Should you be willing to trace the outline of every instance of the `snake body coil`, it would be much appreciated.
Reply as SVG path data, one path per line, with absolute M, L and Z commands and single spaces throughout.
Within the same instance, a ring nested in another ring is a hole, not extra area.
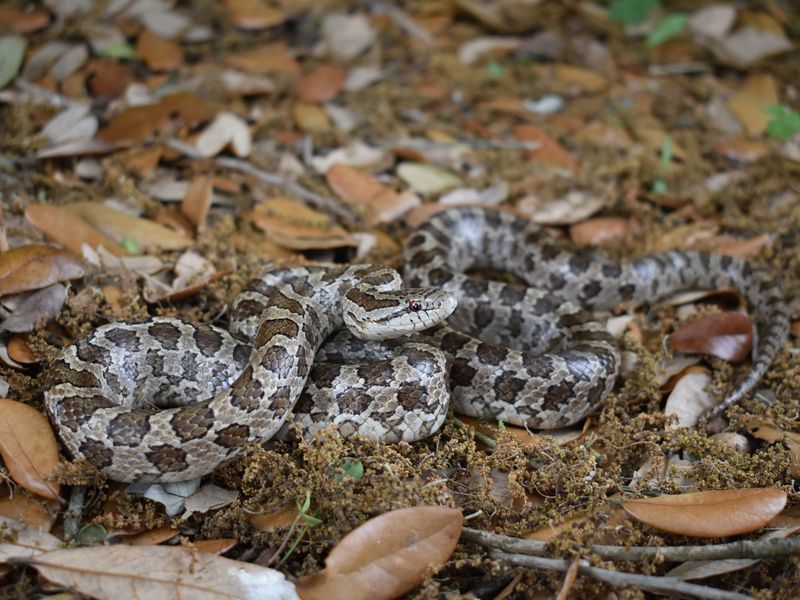
M 402 290 L 399 276 L 389 269 L 360 265 L 348 267 L 294 267 L 268 271 L 235 300 L 230 327 L 237 338 L 215 327 L 168 318 L 106 325 L 61 352 L 50 368 L 45 396 L 47 410 L 73 457 L 86 459 L 119 481 L 179 481 L 204 475 L 240 452 L 248 442 L 273 437 L 297 402 L 297 422 L 309 434 L 333 422 L 345 434 L 361 433 L 389 441 L 421 439 L 441 426 L 448 403 L 445 354 L 456 412 L 533 427 L 554 428 L 576 422 L 594 409 L 613 387 L 621 358 L 612 337 L 583 310 L 608 310 L 621 303 L 642 304 L 688 288 L 736 287 L 744 293 L 761 322 L 756 358 L 749 374 L 722 403 L 725 407 L 745 395 L 765 372 L 788 333 L 789 311 L 778 288 L 760 271 L 740 259 L 697 252 L 666 252 L 621 265 L 589 252 L 568 253 L 558 248 L 539 227 L 508 213 L 464 207 L 437 214 L 410 236 L 405 249 L 405 283 L 421 289 Z M 509 271 L 525 282 L 525 286 L 478 279 L 466 274 L 471 268 Z M 439 323 L 454 310 L 456 297 L 459 306 L 446 325 L 395 343 L 354 342 L 352 337 L 382 339 L 407 335 Z M 360 361 L 366 356 L 378 361 L 370 365 L 317 364 L 304 394 L 300 396 L 315 360 Z M 351 332 L 319 348 L 328 336 L 345 323 Z

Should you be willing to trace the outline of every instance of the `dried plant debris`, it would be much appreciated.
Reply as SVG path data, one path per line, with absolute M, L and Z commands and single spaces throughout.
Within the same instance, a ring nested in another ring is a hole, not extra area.
M 622 352 L 620 374 L 612 391 L 593 414 L 564 430 L 543 431 L 449 413 L 440 431 L 419 442 L 390 444 L 325 429 L 309 440 L 295 436 L 251 444 L 244 455 L 200 481 L 126 487 L 70 456 L 47 417 L 42 398 L 52 359 L 60 349 L 106 323 L 166 315 L 226 328 L 233 300 L 266 263 L 370 262 L 403 268 L 403 245 L 413 229 L 438 212 L 460 206 L 492 207 L 547 228 L 558 244 L 582 257 L 596 250 L 621 260 L 669 250 L 713 252 L 758 263 L 790 301 L 800 293 L 800 134 L 798 5 L 784 0 L 708 3 L 663 0 L 562 3 L 539 0 L 389 0 L 368 3 L 268 0 L 175 2 L 10 1 L 0 9 L 0 477 L 0 597 L 23 597 L 53 591 L 97 598 L 128 596 L 269 598 L 608 597 L 794 598 L 800 596 L 800 499 L 794 485 L 800 471 L 800 311 L 793 309 L 788 340 L 754 390 L 718 416 L 707 416 L 751 367 L 760 311 L 727 285 L 598 314 Z M 480 271 L 475 276 L 513 282 L 510 274 Z

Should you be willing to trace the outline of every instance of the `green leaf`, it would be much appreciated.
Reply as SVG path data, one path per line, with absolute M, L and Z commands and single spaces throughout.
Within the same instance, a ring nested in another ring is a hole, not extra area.
M 361 461 L 352 457 L 344 457 L 341 464 L 338 466 L 340 473 L 335 474 L 334 479 L 337 483 L 341 483 L 346 478 L 350 478 L 358 481 L 364 475 L 364 468 Z
M 142 253 L 141 249 L 137 242 L 132 238 L 128 236 L 124 236 L 121 241 L 121 245 L 129 252 L 137 255 Z
M 653 182 L 652 189 L 652 193 L 658 195 L 666 193 L 668 188 L 666 181 L 662 179 L 657 179 Z
M 646 43 L 647 47 L 652 48 L 659 45 L 683 32 L 688 23 L 689 15 L 682 13 L 675 13 L 669 15 L 660 22 L 647 37 Z
M 112 43 L 102 48 L 99 53 L 100 55 L 112 58 L 127 60 L 135 59 L 137 55 L 135 47 L 128 43 L 123 41 L 124 42 L 118 42 Z
M 13 35 L 0 37 L 0 89 L 16 77 L 22 62 L 27 44 L 24 37 Z
M 487 73 L 493 78 L 497 79 L 501 79 L 505 77 L 505 70 L 502 65 L 498 63 L 493 61 L 486 65 Z
M 306 490 L 305 494 L 305 498 L 302 504 L 298 502 L 298 510 L 301 515 L 303 515 L 309 510 L 311 502 L 311 495 L 309 490 Z
M 303 514 L 302 517 L 308 524 L 310 526 L 314 526 L 318 525 L 322 523 L 322 520 L 318 518 L 311 515 L 305 514 Z
M 639 24 L 645 20 L 650 12 L 658 8 L 660 4 L 658 0 L 613 0 L 609 10 L 609 16 L 612 20 L 623 23 L 633 25 Z
M 83 544 L 99 544 L 106 540 L 108 533 L 106 529 L 100 523 L 95 523 L 93 524 L 89 524 L 81 528 L 76 537 L 76 542 Z
M 673 144 L 670 136 L 665 136 L 665 137 L 662 143 L 660 160 L 659 163 L 659 169 L 662 173 L 667 170 L 670 164 L 672 156 Z
M 800 132 L 800 114 L 785 105 L 780 104 L 776 104 L 764 108 L 763 112 L 771 117 L 767 125 L 766 131 L 769 136 L 781 140 L 786 140 Z

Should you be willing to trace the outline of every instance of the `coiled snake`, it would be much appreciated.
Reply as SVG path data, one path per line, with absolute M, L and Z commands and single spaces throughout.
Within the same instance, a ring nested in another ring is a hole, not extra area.
M 273 437 L 297 402 L 298 423 L 309 433 L 334 421 L 344 434 L 361 433 L 392 441 L 424 438 L 441 425 L 449 401 L 446 384 L 445 354 L 455 411 L 533 427 L 552 428 L 574 423 L 596 407 L 613 386 L 621 360 L 613 340 L 601 325 L 587 318 L 582 309 L 610 309 L 621 303 L 643 304 L 687 288 L 738 287 L 761 319 L 756 358 L 749 374 L 722 403 L 727 406 L 745 395 L 765 372 L 788 333 L 789 309 L 766 275 L 740 259 L 697 252 L 666 252 L 621 265 L 589 252 L 568 253 L 558 248 L 540 228 L 508 213 L 463 207 L 437 214 L 410 236 L 405 247 L 405 281 L 414 288 L 400 291 L 399 275 L 389 269 L 362 265 L 347 267 L 294 267 L 269 271 L 235 299 L 230 327 L 238 337 L 255 337 L 252 348 L 219 328 L 170 318 L 106 325 L 61 352 L 49 370 L 45 398 L 47 410 L 68 449 L 120 481 L 179 481 L 204 475 L 240 452 L 248 442 Z M 465 274 L 470 268 L 509 271 L 531 287 L 478 279 Z M 400 341 L 354 343 L 351 337 L 380 339 L 404 336 L 439 323 L 454 311 L 456 296 L 459 304 L 445 326 Z M 299 398 L 315 360 L 358 361 L 368 356 L 380 360 L 371 365 L 316 365 L 306 392 Z M 351 336 L 340 334 L 320 349 L 329 334 L 346 324 Z

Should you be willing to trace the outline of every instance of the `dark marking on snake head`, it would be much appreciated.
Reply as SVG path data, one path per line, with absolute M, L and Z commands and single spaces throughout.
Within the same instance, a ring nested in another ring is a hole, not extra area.
M 132 352 L 137 352 L 139 349 L 139 338 L 136 332 L 132 330 L 124 328 L 113 328 L 104 332 L 103 336 L 120 348 L 124 348 Z
M 181 331 L 178 327 L 171 323 L 163 322 L 156 322 L 148 327 L 148 333 L 157 339 L 164 348 L 171 350 L 178 350 L 178 341 L 181 336 Z
M 91 342 L 91 340 L 85 340 L 76 344 L 76 354 L 78 358 L 85 362 L 92 363 L 96 363 L 104 366 L 108 366 L 112 360 L 110 351 L 105 348 Z M 131 348 L 131 352 L 135 352 L 137 348 Z
M 470 342 L 471 338 L 461 333 L 454 331 L 450 331 L 443 335 L 440 342 L 442 350 L 452 355 L 457 353 L 462 348 Z
M 107 429 L 108 435 L 110 439 L 116 446 L 135 447 L 140 445 L 143 438 L 151 429 L 149 419 L 150 415 L 140 411 L 131 411 L 120 414 L 109 421 Z
M 54 382 L 63 383 L 67 383 L 79 388 L 101 388 L 101 382 L 94 374 L 89 371 L 72 368 L 65 363 L 60 363 L 57 361 L 51 365 L 52 372 L 50 376 Z
M 215 443 L 229 449 L 239 448 L 245 445 L 248 441 L 250 437 L 250 427 L 242 424 L 233 424 L 221 429 L 216 432 Z
M 185 469 L 189 466 L 186 459 L 188 454 L 180 448 L 168 444 L 154 445 L 149 450 L 145 452 L 145 455 L 158 471 L 167 472 L 181 471 Z
M 79 447 L 80 454 L 91 464 L 100 469 L 108 467 L 112 464 L 113 460 L 114 452 L 104 444 L 96 440 L 88 439 L 82 442 Z
M 397 300 L 393 298 L 382 298 L 379 296 L 367 293 L 357 288 L 353 288 L 348 291 L 346 295 L 348 299 L 356 303 L 357 305 L 362 306 L 370 310 L 386 308 L 391 308 L 397 305 Z
M 429 270 L 428 279 L 431 286 L 441 286 L 454 278 L 454 274 L 452 271 L 439 267 Z

